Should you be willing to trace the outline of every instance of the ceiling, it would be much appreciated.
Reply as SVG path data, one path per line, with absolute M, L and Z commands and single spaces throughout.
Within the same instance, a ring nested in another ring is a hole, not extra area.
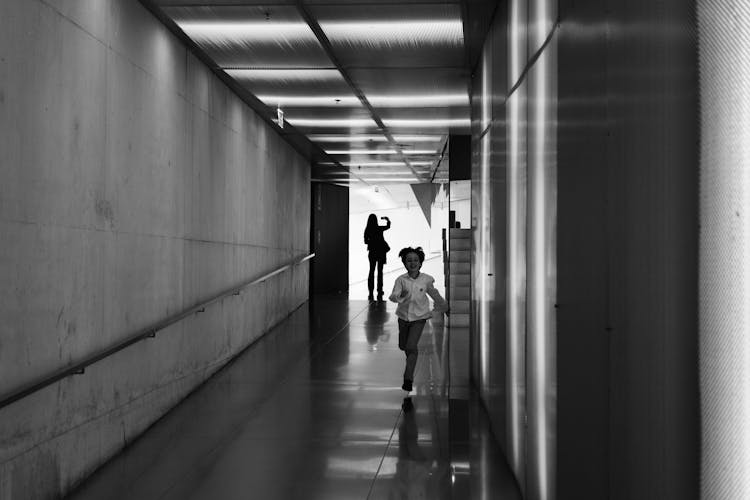
M 193 43 L 205 61 L 298 148 L 302 145 L 311 159 L 313 180 L 344 185 L 364 183 L 369 185 L 424 182 L 448 182 L 448 135 L 470 133 L 469 85 L 476 34 L 466 43 L 466 33 L 468 12 L 494 11 L 494 1 L 460 0 L 451 1 L 387 0 L 273 0 L 264 2 L 231 0 L 149 0 L 146 4 L 176 32 Z

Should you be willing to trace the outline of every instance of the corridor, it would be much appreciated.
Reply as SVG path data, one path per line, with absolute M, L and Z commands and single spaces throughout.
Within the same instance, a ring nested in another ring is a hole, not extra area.
M 70 496 L 76 500 L 115 499 L 348 499 L 456 499 L 485 498 L 512 500 L 520 497 L 511 473 L 487 425 L 486 417 L 476 398 L 470 394 L 465 362 L 454 362 L 467 354 L 467 330 L 432 323 L 422 335 L 414 390 L 408 399 L 400 388 L 404 354 L 399 349 L 394 303 L 350 300 L 340 296 L 316 296 L 264 336 L 143 434 Z
M 301 499 L 750 500 L 750 0 L 0 0 L 0 500 Z M 370 266 L 383 267 L 386 295 L 403 269 L 398 250 L 418 245 L 425 251 L 424 267 L 448 301 L 451 316 L 426 328 L 410 400 L 400 386 L 405 356 L 398 348 L 394 303 L 368 303 Z M 387 230 L 383 242 L 370 249 L 369 237 Z

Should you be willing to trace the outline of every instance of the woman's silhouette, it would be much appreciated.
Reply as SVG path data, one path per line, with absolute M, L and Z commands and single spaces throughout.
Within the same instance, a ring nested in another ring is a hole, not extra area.
M 386 262 L 386 254 L 390 249 L 383 236 L 383 232 L 391 227 L 391 223 L 389 217 L 380 217 L 387 221 L 385 226 L 379 225 L 375 214 L 369 214 L 368 221 L 364 233 L 364 241 L 368 247 L 369 269 L 368 280 L 369 300 L 373 300 L 374 278 L 375 266 L 377 265 L 378 276 L 377 283 L 378 300 L 382 300 L 383 296 L 383 266 Z

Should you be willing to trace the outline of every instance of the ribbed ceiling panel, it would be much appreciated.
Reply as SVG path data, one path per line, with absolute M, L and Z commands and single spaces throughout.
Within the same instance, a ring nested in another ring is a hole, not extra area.
M 164 10 L 189 37 L 194 40 L 220 67 L 261 68 L 284 68 L 295 67 L 306 68 L 331 67 L 331 62 L 320 45 L 315 35 L 294 7 L 246 7 L 224 6 L 220 7 L 169 7 Z
M 365 67 L 427 67 L 446 66 L 460 68 L 464 65 L 463 29 L 460 7 L 454 4 L 430 4 L 426 5 L 328 5 L 310 7 L 337 54 L 346 68 Z

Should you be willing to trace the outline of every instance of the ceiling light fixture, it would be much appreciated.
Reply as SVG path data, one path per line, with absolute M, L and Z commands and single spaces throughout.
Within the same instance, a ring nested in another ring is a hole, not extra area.
M 373 106 L 380 107 L 434 107 L 469 105 L 469 99 L 468 94 L 456 93 L 458 94 L 414 95 L 406 95 L 392 96 L 378 95 L 368 96 L 368 100 Z
M 395 128 L 402 127 L 435 128 L 454 127 L 466 127 L 470 126 L 470 119 L 466 118 L 464 119 L 384 119 L 383 122 L 386 126 Z
M 351 166 L 362 167 L 406 167 L 406 163 L 397 161 L 370 162 L 365 161 L 361 162 L 340 162 L 341 166 L 353 167 Z M 429 166 L 434 163 L 431 161 L 415 161 L 417 162 L 409 161 L 410 165 L 415 166 Z
M 281 104 L 288 107 L 360 107 L 361 103 L 359 99 L 353 96 L 294 96 L 272 95 L 258 95 L 257 98 L 266 104 Z
M 325 153 L 333 155 L 368 155 L 391 154 L 399 154 L 396 150 L 389 149 L 387 150 L 326 150 Z M 402 150 L 402 153 L 406 155 L 420 155 L 435 154 L 438 152 L 434 150 Z
M 204 22 L 177 21 L 178 26 L 190 37 L 215 41 L 219 39 L 233 42 L 252 41 L 262 41 L 283 39 L 288 40 L 317 40 L 313 32 L 306 23 L 293 22 Z
M 337 69 L 323 68 L 316 68 L 294 69 L 285 68 L 269 69 L 245 69 L 227 68 L 223 70 L 230 76 L 238 80 L 259 81 L 343 81 L 343 78 Z
M 370 44 L 384 44 L 391 43 L 395 40 L 400 40 L 417 46 L 426 43 L 437 43 L 459 45 L 463 43 L 463 25 L 460 19 L 446 21 L 424 20 L 394 21 L 381 21 L 345 22 L 335 21 L 321 22 L 320 25 L 329 39 L 334 42 L 338 40 L 355 41 L 361 41 Z
M 297 118 L 291 119 L 287 118 L 287 121 L 294 126 L 307 127 L 377 127 L 376 123 L 370 118 L 355 118 L 333 119 L 301 118 Z
M 419 108 L 426 107 L 469 106 L 468 94 L 457 94 L 394 96 L 378 95 L 366 96 L 372 106 L 384 108 L 397 107 Z M 293 96 L 275 95 L 257 95 L 258 99 L 266 103 L 280 103 L 286 106 L 309 107 L 359 107 L 363 104 L 356 96 L 303 96 L 297 95 Z
M 383 135 L 336 135 L 312 134 L 307 137 L 312 141 L 317 142 L 345 143 L 372 142 L 388 142 L 388 139 Z M 394 140 L 398 142 L 411 142 L 415 143 L 430 142 L 441 142 L 445 137 L 441 135 L 394 135 Z
M 415 178 L 414 174 L 410 174 L 406 177 L 396 178 L 397 177 L 385 178 L 362 178 L 361 180 L 365 182 L 402 182 L 410 180 Z

